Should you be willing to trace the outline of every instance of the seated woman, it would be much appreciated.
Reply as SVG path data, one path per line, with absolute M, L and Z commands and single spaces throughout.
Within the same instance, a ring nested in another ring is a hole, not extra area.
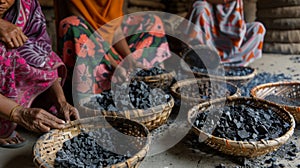
M 265 32 L 265 28 L 262 24 L 257 22 L 247 23 L 244 21 L 243 6 L 242 0 L 196 0 L 193 4 L 192 9 L 186 18 L 193 24 L 190 24 L 183 26 L 185 30 L 181 30 L 188 36 L 189 40 L 192 45 L 199 44 L 204 44 L 218 51 L 221 61 L 224 65 L 239 66 L 245 66 L 247 65 L 256 59 L 262 57 L 262 49 Z
M 66 73 L 65 67 L 60 58 L 52 51 L 49 37 L 46 31 L 46 21 L 37 0 L 7 0 L 0 2 L 1 9 L 0 15 L 0 73 L 0 147 L 20 147 L 24 144 L 25 139 L 18 134 L 15 129 L 18 124 L 31 131 L 38 132 L 46 132 L 53 128 L 63 128 L 65 122 L 71 119 L 79 119 L 78 111 L 66 101 L 61 85 L 65 79 Z M 65 121 L 61 119 L 58 116 L 64 117 Z
M 65 1 L 55 0 L 58 21 L 62 18 L 60 22 L 58 30 L 58 51 L 66 65 L 68 70 L 67 84 L 64 90 L 70 96 L 68 100 L 72 101 L 72 77 L 74 71 L 73 87 L 77 93 L 82 94 L 100 93 L 104 90 L 110 89 L 112 77 L 115 70 L 124 59 L 128 59 L 129 65 L 128 69 L 120 68 L 120 74 L 128 72 L 130 67 L 134 66 L 137 63 L 147 68 L 160 63 L 171 56 L 166 38 L 164 32 L 163 22 L 157 16 L 149 14 L 143 15 L 131 15 L 123 20 L 122 17 L 123 0 L 66 0 Z M 76 80 L 81 80 L 80 84 L 74 86 L 78 81 Z

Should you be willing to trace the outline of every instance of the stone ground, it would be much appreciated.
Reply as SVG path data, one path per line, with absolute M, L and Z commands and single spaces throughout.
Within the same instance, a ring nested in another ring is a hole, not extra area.
M 204 167 L 202 168 L 211 167 L 215 167 L 223 163 L 226 167 L 232 167 L 241 166 L 236 162 L 235 157 L 223 156 L 216 153 L 212 152 L 205 153 L 201 148 L 192 150 L 190 145 L 185 141 L 183 140 L 168 150 L 159 154 L 147 157 L 142 163 L 140 167 L 143 168 L 182 168 L 184 167 L 189 168 Z M 34 167 L 32 155 L 32 149 L 35 142 L 40 135 L 41 134 L 35 134 L 19 128 L 20 133 L 28 139 L 29 143 L 25 146 L 21 148 L 17 149 L 8 149 L 0 148 L 0 168 L 27 168 Z M 251 66 L 258 69 L 258 72 L 283 73 L 297 76 L 300 72 L 300 68 L 299 64 L 290 59 L 300 57 L 293 55 L 267 54 L 263 54 L 263 57 L 250 65 Z M 300 154 L 298 153 L 296 158 L 292 161 L 281 158 L 277 158 L 277 161 L 284 164 L 285 166 L 290 168 L 295 167 L 300 163 Z M 295 131 L 295 136 L 300 137 L 300 131 L 299 126 Z M 297 141 L 298 148 L 300 145 L 299 139 Z

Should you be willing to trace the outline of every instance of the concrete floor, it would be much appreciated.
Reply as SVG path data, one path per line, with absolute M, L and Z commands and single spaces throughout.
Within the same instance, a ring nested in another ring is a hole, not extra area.
M 183 140 L 177 144 L 168 150 L 159 154 L 151 156 L 145 158 L 140 167 L 141 168 L 192 168 L 201 167 L 205 168 L 210 167 L 214 167 L 222 163 L 229 167 L 239 166 L 229 158 L 214 154 L 208 154 L 201 152 L 196 152 L 193 150 L 188 149 Z M 28 132 L 28 131 L 19 128 L 19 132 L 30 142 L 26 146 L 16 149 L 10 149 L 0 148 L 0 168 L 27 168 L 34 167 L 32 160 L 32 149 L 34 144 L 36 140 L 40 135 Z M 285 73 L 293 75 L 296 74 L 300 74 L 300 67 L 298 63 L 294 63 L 290 58 L 296 57 L 292 55 L 283 55 L 267 54 L 263 54 L 263 58 L 256 61 L 249 66 L 251 66 L 258 69 L 259 72 L 281 73 Z M 296 167 L 300 162 L 300 153 L 294 161 L 288 161 L 284 160 L 281 162 L 285 163 L 286 167 Z M 300 136 L 300 132 L 299 127 L 295 130 L 295 135 Z M 292 73 L 290 69 L 295 69 Z M 300 146 L 300 143 L 298 139 L 298 146 Z

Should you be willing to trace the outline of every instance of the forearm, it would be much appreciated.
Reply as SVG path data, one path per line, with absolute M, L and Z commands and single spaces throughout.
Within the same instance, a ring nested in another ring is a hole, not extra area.
M 125 58 L 126 56 L 131 54 L 131 52 L 125 37 L 124 36 L 120 27 L 116 30 L 113 41 L 114 43 L 113 47 L 114 47 L 116 51 L 120 54 L 122 58 Z
M 57 108 L 60 104 L 61 104 L 65 102 L 66 102 L 66 98 L 65 98 L 63 90 L 61 84 L 60 85 L 58 78 L 49 89 L 48 92 L 49 90 L 49 96 L 50 96 L 52 101 Z
M 0 95 L 0 117 L 5 119 L 9 119 L 10 117 L 10 113 L 14 107 L 15 107 L 19 104 L 18 103 L 6 97 L 1 94 Z

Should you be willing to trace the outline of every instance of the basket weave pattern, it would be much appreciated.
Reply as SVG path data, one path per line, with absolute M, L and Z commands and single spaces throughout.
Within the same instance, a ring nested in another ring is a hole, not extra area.
M 190 109 L 188 113 L 188 122 L 192 125 L 192 130 L 199 138 L 199 139 L 204 141 L 204 143 L 217 150 L 226 154 L 236 156 L 249 157 L 255 157 L 266 154 L 273 151 L 277 149 L 282 145 L 293 135 L 295 126 L 295 122 L 292 116 L 285 110 L 281 107 L 273 103 L 265 101 L 260 99 L 241 97 L 231 97 L 226 99 L 224 98 L 216 100 L 210 101 L 205 102 L 197 105 Z M 221 108 L 225 105 L 229 105 L 231 104 L 246 104 L 253 107 L 271 109 L 279 115 L 280 117 L 291 125 L 290 129 L 282 136 L 272 140 L 263 140 L 251 142 L 241 141 L 236 141 L 228 139 L 217 137 L 203 131 L 193 125 L 193 122 L 197 115 L 198 114 L 207 111 L 211 108 Z
M 49 168 L 53 168 L 57 152 L 62 148 L 64 142 L 76 136 L 80 133 L 82 129 L 89 131 L 94 131 L 98 129 L 105 128 L 114 128 L 123 133 L 135 137 L 133 142 L 131 141 L 132 145 L 136 147 L 139 151 L 134 155 L 130 158 L 123 162 L 109 166 L 115 168 L 137 168 L 146 155 L 149 149 L 150 141 L 149 131 L 142 125 L 138 123 L 124 118 L 112 117 L 95 117 L 72 121 L 67 128 L 60 130 L 53 130 L 45 134 L 38 139 L 34 146 L 33 151 L 34 158 L 33 161 L 36 167 Z
M 195 85 L 199 85 L 199 88 L 202 92 L 202 88 L 206 88 L 207 89 L 209 88 L 214 89 L 214 86 L 224 86 L 228 87 L 226 89 L 229 93 L 228 97 L 235 97 L 240 96 L 240 89 L 238 88 L 234 85 L 230 83 L 215 79 L 203 78 L 199 78 L 195 79 L 188 79 L 179 81 L 172 85 L 171 90 L 172 95 L 176 98 L 181 99 L 181 101 L 185 104 L 193 106 L 199 103 L 201 103 L 209 100 L 199 97 L 199 92 L 190 92 L 189 95 L 185 95 L 180 93 L 180 89 L 186 87 L 191 87 Z M 227 95 L 214 95 L 214 97 L 212 98 L 223 97 Z
M 123 111 L 118 112 L 101 110 L 92 109 L 85 106 L 83 105 L 87 102 L 90 101 L 90 98 L 83 98 L 79 104 L 78 109 L 80 112 L 81 117 L 85 117 L 102 116 L 114 116 L 125 117 L 125 118 L 134 120 L 145 125 L 150 131 L 164 124 L 167 120 L 171 112 L 174 105 L 174 100 L 171 96 L 170 99 L 167 103 L 157 106 L 146 109 L 139 109 Z
M 255 87 L 251 90 L 251 96 L 258 98 L 265 99 L 268 95 L 272 95 L 281 96 L 286 98 L 297 99 L 299 100 L 300 98 L 300 82 L 296 81 L 292 81 L 290 82 L 280 82 L 263 84 Z M 300 107 L 298 106 L 292 106 L 275 103 L 283 107 L 292 114 L 297 124 L 299 124 L 300 122 Z

